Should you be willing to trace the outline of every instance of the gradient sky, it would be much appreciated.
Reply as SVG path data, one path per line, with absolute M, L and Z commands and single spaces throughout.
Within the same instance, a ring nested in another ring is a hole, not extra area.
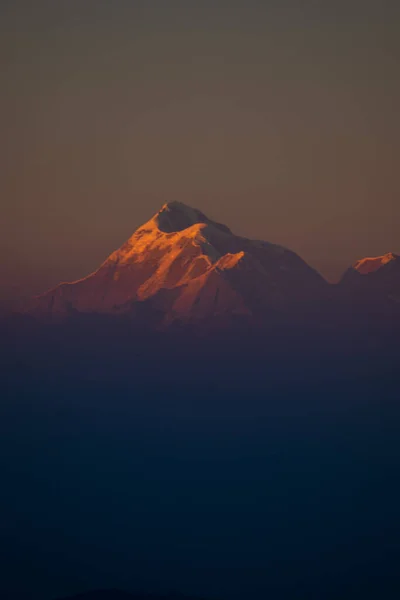
M 227 224 L 237 233 L 287 245 L 333 280 L 358 257 L 400 251 L 400 117 L 400 8 L 398 0 L 103 0 L 0 0 L 1 89 L 0 114 L 1 200 L 1 296 L 36 293 L 63 280 L 75 279 L 92 271 L 166 201 L 179 200 L 200 208 L 209 216 Z

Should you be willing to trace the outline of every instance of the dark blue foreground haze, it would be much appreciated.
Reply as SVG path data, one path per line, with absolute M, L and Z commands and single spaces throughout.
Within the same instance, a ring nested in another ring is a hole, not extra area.
M 226 600 L 390 599 L 399 598 L 399 515 L 400 417 L 398 364 L 399 350 L 392 340 L 333 333 L 329 337 L 294 329 L 247 334 L 230 332 L 205 339 L 188 333 L 145 335 L 130 330 L 124 322 L 73 322 L 55 327 L 17 321 L 2 327 L 2 376 L 0 428 L 2 492 L 0 498 L 1 599 L 48 600 L 94 589 L 117 588 L 130 591 L 163 592 L 174 589 L 189 595 Z

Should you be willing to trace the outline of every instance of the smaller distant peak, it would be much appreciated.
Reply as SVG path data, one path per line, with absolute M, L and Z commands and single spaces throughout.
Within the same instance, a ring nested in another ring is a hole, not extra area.
M 355 263 L 353 267 L 356 271 L 362 275 L 367 275 L 377 271 L 381 268 L 390 263 L 397 260 L 399 257 L 395 254 L 389 251 L 389 253 L 376 257 L 368 257 L 360 260 Z

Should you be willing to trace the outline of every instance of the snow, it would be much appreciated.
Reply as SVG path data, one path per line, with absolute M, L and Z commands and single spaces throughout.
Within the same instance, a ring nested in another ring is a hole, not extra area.
M 250 240 L 234 235 L 226 226 L 213 222 L 200 211 L 177 201 L 165 205 L 146 223 L 137 229 L 129 239 L 105 261 L 98 270 L 80 281 L 62 285 L 38 298 L 39 307 L 42 311 L 67 312 L 71 307 L 81 312 L 118 312 L 123 306 L 130 310 L 135 302 L 153 299 L 162 292 L 167 299 L 163 305 L 167 320 L 169 315 L 179 314 L 190 319 L 195 313 L 202 317 L 215 312 L 251 312 L 244 299 L 257 299 L 258 304 L 280 307 L 282 303 L 296 302 L 304 290 L 317 290 L 324 285 L 323 281 L 296 255 L 279 246 Z M 304 285 L 298 287 L 299 275 Z
M 375 257 L 367 257 L 356 262 L 353 268 L 357 271 L 362 275 L 367 275 L 373 273 L 377 271 L 386 265 L 398 258 L 395 254 L 391 253 L 386 254 L 381 256 Z

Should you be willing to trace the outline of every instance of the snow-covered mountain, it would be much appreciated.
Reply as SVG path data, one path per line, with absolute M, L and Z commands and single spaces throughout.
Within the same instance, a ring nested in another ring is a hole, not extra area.
M 165 324 L 175 321 L 193 322 L 203 318 L 226 315 L 260 316 L 297 310 L 324 294 L 328 285 L 322 277 L 293 252 L 275 244 L 252 240 L 234 235 L 228 227 L 212 221 L 201 212 L 178 202 L 173 202 L 164 205 L 158 213 L 136 231 L 122 247 L 111 254 L 99 269 L 83 279 L 70 283 L 63 283 L 34 300 L 34 314 L 63 316 L 75 311 L 83 313 L 125 313 L 143 315 L 157 314 Z
M 390 264 L 395 262 L 398 258 L 395 254 L 391 253 L 386 254 L 381 256 L 375 257 L 368 257 L 357 261 L 353 267 L 353 270 L 357 272 L 361 275 L 368 275 L 377 271 Z
M 339 285 L 342 291 L 354 302 L 361 308 L 365 306 L 374 311 L 381 312 L 385 309 L 400 311 L 400 257 L 393 253 L 388 253 L 382 256 L 365 258 L 358 261 L 345 272 Z

